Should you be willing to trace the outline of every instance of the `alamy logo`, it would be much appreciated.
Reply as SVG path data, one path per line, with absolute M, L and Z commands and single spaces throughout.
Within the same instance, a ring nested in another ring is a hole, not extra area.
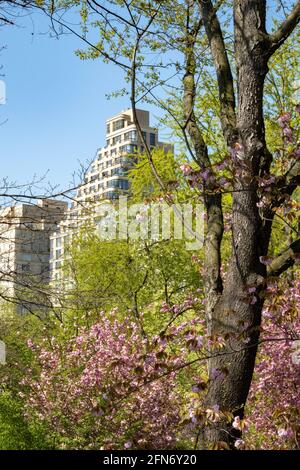
M 5 105 L 6 103 L 6 86 L 4 81 L 2 80 L 0 80 L 0 105 Z
M 103 240 L 128 239 L 133 241 L 140 240 L 150 240 L 155 241 L 172 239 L 185 241 L 186 250 L 195 250 L 199 249 L 203 246 L 204 238 L 204 209 L 202 204 L 190 205 L 192 204 L 167 204 L 163 202 L 150 204 L 139 204 L 127 205 L 127 196 L 120 196 L 117 208 L 111 203 L 102 204 L 96 208 L 96 223 L 98 236 Z
M 4 342 L 0 340 L 0 364 L 5 365 L 6 363 L 6 347 Z

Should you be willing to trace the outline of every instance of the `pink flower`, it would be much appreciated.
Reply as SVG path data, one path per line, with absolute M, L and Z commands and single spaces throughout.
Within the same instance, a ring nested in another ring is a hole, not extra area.
M 181 170 L 185 176 L 186 176 L 190 174 L 192 170 L 192 167 L 188 164 L 182 164 L 180 167 Z
M 265 199 L 263 198 L 256 204 L 258 208 L 262 208 L 265 207 L 266 203 Z
M 247 289 L 250 294 L 257 292 L 256 291 L 256 287 L 250 287 Z
M 219 180 L 219 184 L 222 186 L 225 186 L 229 184 L 229 182 L 225 177 L 221 177 Z
M 293 139 L 293 130 L 289 127 L 285 126 L 283 130 L 283 134 L 286 139 L 291 142 Z
M 300 147 L 299 147 L 294 150 L 294 154 L 296 157 L 300 157 Z
M 228 162 L 225 161 L 221 162 L 216 165 L 216 169 L 218 170 L 222 170 L 226 168 L 227 164 L 227 163 Z
M 244 440 L 240 439 L 238 439 L 236 440 L 234 445 L 236 449 L 241 450 L 245 449 L 245 444 Z
M 214 368 L 211 370 L 210 379 L 212 380 L 216 380 L 217 378 L 221 378 L 223 375 L 222 371 L 220 369 Z
M 291 117 L 290 113 L 284 112 L 286 113 L 284 113 L 278 118 L 278 122 L 281 127 L 283 128 L 290 122 L 291 118 Z
M 297 422 L 297 412 L 295 412 L 299 407 L 299 365 L 293 361 L 292 351 L 292 337 L 299 337 L 300 331 L 300 319 L 294 313 L 300 311 L 300 282 L 296 279 L 292 284 L 284 278 L 280 281 L 270 279 L 266 290 L 268 294 L 263 313 L 263 329 L 261 333 L 262 339 L 286 337 L 286 341 L 268 341 L 260 345 L 260 352 L 261 356 L 256 364 L 255 375 L 251 388 L 248 403 L 248 422 L 258 431 L 262 438 L 261 449 L 293 449 L 295 445 L 294 429 Z M 252 448 L 256 446 L 251 430 L 246 436 L 246 441 Z
M 201 177 L 202 177 L 204 181 L 208 180 L 208 179 L 210 175 L 210 169 L 206 169 L 205 171 L 201 173 Z
M 234 160 L 238 159 L 242 160 L 243 159 L 243 155 L 244 151 L 243 146 L 238 142 L 236 142 L 229 150 L 229 151 L 231 155 Z
M 271 258 L 267 256 L 261 256 L 259 259 L 262 264 L 266 265 L 270 265 L 272 262 L 272 258 Z
M 197 346 L 199 349 L 202 348 L 203 344 L 203 337 L 201 336 L 197 336 L 196 340 L 197 342 Z
M 114 448 L 133 449 L 146 448 L 173 448 L 176 444 L 176 433 L 181 419 L 178 412 L 182 398 L 177 388 L 176 380 L 178 366 L 185 362 L 187 352 L 180 350 L 186 330 L 195 324 L 187 320 L 169 329 L 173 335 L 169 342 L 164 337 L 154 336 L 150 349 L 141 333 L 140 329 L 130 316 L 120 321 L 113 311 L 108 316 L 100 316 L 98 323 L 88 328 L 80 328 L 77 337 L 68 340 L 64 343 L 52 342 L 51 350 L 35 348 L 35 360 L 39 365 L 40 374 L 34 374 L 29 369 L 22 384 L 24 390 L 25 412 L 41 420 L 62 437 L 67 435 L 73 447 L 77 446 L 80 439 L 80 447 L 85 449 Z M 166 355 L 165 350 L 171 341 L 180 354 Z M 166 369 L 171 370 L 168 376 L 157 381 L 149 381 Z M 126 397 L 126 414 L 124 415 L 122 408 L 113 404 Z M 85 437 L 81 436 L 83 427 L 88 430 Z M 136 429 L 132 424 L 136 422 L 141 423 Z M 189 302 L 195 299 L 194 295 L 187 298 Z M 134 396 L 129 392 L 138 389 Z M 29 339 L 28 343 L 31 347 L 33 342 Z M 98 440 L 105 433 L 106 438 Z M 59 442 L 60 449 L 65 442 Z M 193 336 L 196 343 L 196 331 Z M 140 386 L 148 382 L 147 387 Z
M 278 436 L 278 437 L 282 438 L 286 438 L 288 435 L 288 431 L 286 429 L 282 428 L 280 428 L 280 430 L 279 428 L 277 432 Z
M 239 430 L 241 430 L 241 421 L 239 416 L 236 416 L 234 419 L 234 420 L 232 424 L 233 428 Z
M 28 339 L 27 342 L 27 346 L 32 349 L 34 348 L 34 344 L 31 339 Z

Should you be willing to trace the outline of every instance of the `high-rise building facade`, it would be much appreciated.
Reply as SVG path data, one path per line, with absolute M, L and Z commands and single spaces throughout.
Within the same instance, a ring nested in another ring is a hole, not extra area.
M 0 210 L 0 291 L 1 297 L 15 304 L 18 312 L 29 310 L 34 310 L 41 307 L 41 286 L 47 284 L 50 278 L 50 235 L 62 220 L 67 209 L 67 203 L 60 201 L 48 199 L 43 199 L 34 204 L 27 204 L 21 203 L 14 206 L 4 208 Z
M 140 139 L 135 125 L 133 121 L 133 111 L 129 109 L 111 118 L 106 121 L 106 145 L 97 151 L 96 157 L 92 163 L 90 171 L 86 174 L 84 184 L 78 189 L 76 199 L 79 203 L 88 199 L 93 200 L 107 199 L 110 200 L 117 199 L 120 194 L 127 194 L 129 190 L 128 171 L 133 166 L 135 161 L 134 156 L 137 153 L 143 153 L 145 149 Z M 137 116 L 145 141 L 150 149 L 157 147 L 163 147 L 168 150 L 173 147 L 158 141 L 158 133 L 156 129 L 150 126 L 149 119 L 149 112 L 144 110 L 137 110 Z
M 134 165 L 137 159 L 137 154 L 141 154 L 145 151 L 143 142 L 140 138 L 133 117 L 133 111 L 128 109 L 106 120 L 106 145 L 97 151 L 96 156 L 85 176 L 84 182 L 78 187 L 70 209 L 66 202 L 48 199 L 39 200 L 37 204 L 19 204 L 0 210 L 0 296 L 15 303 L 19 312 L 43 307 L 42 302 L 42 286 L 48 283 L 50 279 L 59 287 L 62 280 L 62 265 L 67 256 L 66 247 L 83 224 L 94 220 L 94 209 L 100 204 L 118 199 L 120 195 L 130 195 L 130 188 L 128 172 Z M 156 147 L 162 147 L 166 152 L 173 149 L 173 145 L 159 142 L 157 129 L 150 126 L 149 117 L 149 112 L 144 110 L 136 110 L 144 141 L 151 150 Z
M 62 262 L 66 255 L 65 246 L 70 242 L 70 238 L 89 216 L 89 210 L 93 211 L 93 203 L 100 204 L 106 201 L 114 201 L 121 195 L 130 195 L 130 188 L 128 176 L 128 172 L 134 165 L 136 161 L 135 155 L 145 152 L 143 143 L 138 134 L 137 128 L 134 122 L 132 109 L 128 109 L 106 120 L 106 145 L 98 150 L 89 170 L 86 174 L 84 182 L 78 189 L 71 208 L 66 217 L 60 224 L 59 229 L 51 235 L 51 256 L 50 263 L 52 280 L 60 281 Z M 145 142 L 151 150 L 157 147 L 163 148 L 166 152 L 173 150 L 173 145 L 158 141 L 158 130 L 150 126 L 150 116 L 148 111 L 136 109 L 137 116 Z

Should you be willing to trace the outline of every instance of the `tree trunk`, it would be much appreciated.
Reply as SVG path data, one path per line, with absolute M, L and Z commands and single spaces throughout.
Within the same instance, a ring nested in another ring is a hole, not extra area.
M 261 165 L 267 155 L 263 114 L 263 92 L 264 80 L 267 72 L 268 46 L 264 39 L 265 27 L 265 2 L 252 0 L 235 0 L 234 5 L 235 39 L 235 48 L 238 88 L 238 102 L 237 119 L 238 139 L 236 150 L 230 149 L 235 163 L 236 175 L 233 199 L 232 242 L 232 254 L 222 293 L 218 298 L 215 308 L 211 309 L 211 302 L 207 306 L 207 319 L 210 332 L 214 336 L 226 337 L 226 346 L 217 352 L 212 351 L 213 357 L 209 361 L 209 387 L 206 402 L 207 407 L 218 405 L 221 411 L 228 411 L 243 418 L 244 408 L 251 383 L 257 349 L 263 302 L 259 297 L 266 275 L 265 265 L 261 264 L 259 258 L 268 252 L 269 235 L 264 236 L 263 223 L 260 217 L 257 205 L 257 178 Z M 219 422 L 207 427 L 204 437 L 205 445 L 211 445 L 223 440 L 232 447 L 239 433 L 231 427 L 231 423 Z M 250 288 L 256 288 L 255 292 L 248 293 Z

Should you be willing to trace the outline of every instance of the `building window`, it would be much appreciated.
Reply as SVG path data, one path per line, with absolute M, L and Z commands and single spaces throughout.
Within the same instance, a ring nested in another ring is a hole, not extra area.
M 27 262 L 26 264 L 21 264 L 17 266 L 18 269 L 23 272 L 30 272 L 30 266 Z
M 137 145 L 131 144 L 127 144 L 129 145 L 123 145 L 123 146 L 119 148 L 120 153 L 135 153 L 137 150 Z
M 106 133 L 109 134 L 110 132 L 110 123 L 107 123 L 106 129 Z
M 128 180 L 122 179 L 120 179 L 119 182 L 119 188 L 123 190 L 128 190 L 129 188 L 129 184 Z
M 120 167 L 116 168 L 113 168 L 111 172 L 111 176 L 117 175 L 120 176 L 126 176 L 127 172 L 124 168 Z
M 125 121 L 124 119 L 120 119 L 120 120 L 113 122 L 113 131 L 115 131 L 121 129 L 125 127 Z
M 115 136 L 112 141 L 112 145 L 116 145 L 116 144 L 121 142 L 121 135 L 117 135 L 119 136 Z
M 113 179 L 115 180 L 108 181 L 107 186 L 109 188 L 117 188 L 118 186 L 118 181 L 117 179 Z
M 142 135 L 144 140 L 147 141 L 147 132 L 146 131 L 142 131 Z
M 150 133 L 150 144 L 151 146 L 155 146 L 156 144 L 156 135 L 154 133 Z
M 113 191 L 108 191 L 105 195 L 106 198 L 109 199 L 117 199 L 118 197 L 118 193 L 117 193 Z
M 108 182 L 108 187 L 111 188 L 118 188 L 124 190 L 128 190 L 129 188 L 129 184 L 128 180 L 122 179 L 115 179 Z
M 137 132 L 134 130 L 127 132 L 124 134 L 124 140 L 126 141 L 130 140 L 128 141 L 136 142 L 137 138 Z
M 22 253 L 21 256 L 22 261 L 32 261 L 32 254 L 28 253 Z

